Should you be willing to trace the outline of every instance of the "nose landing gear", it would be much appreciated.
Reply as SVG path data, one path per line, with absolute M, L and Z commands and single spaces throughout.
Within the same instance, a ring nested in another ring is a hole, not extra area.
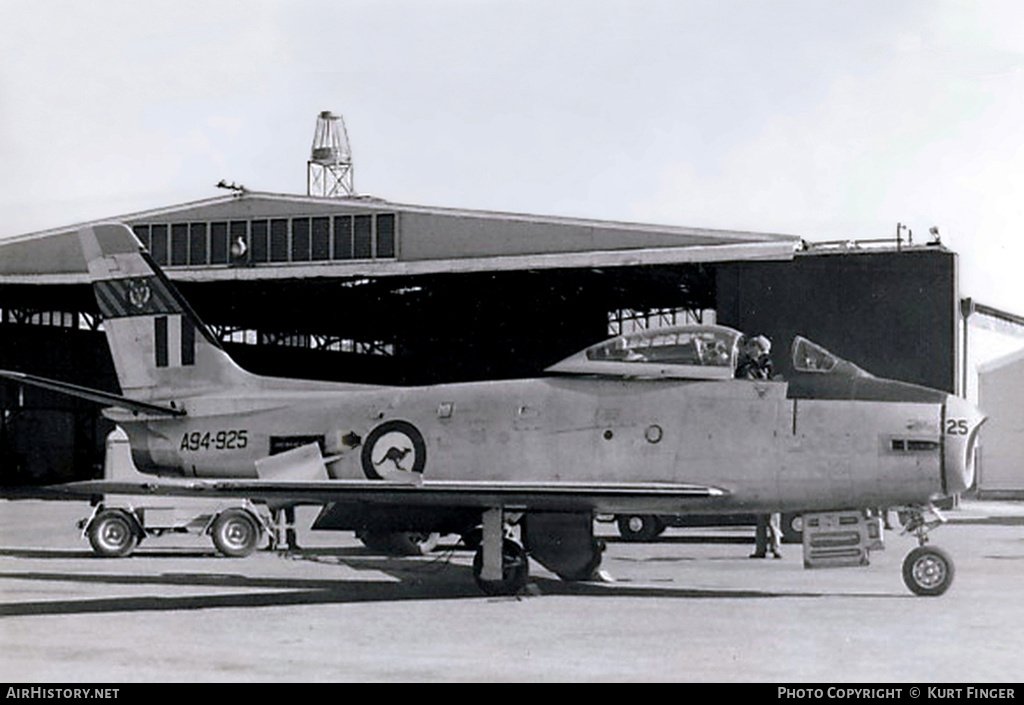
M 902 573 L 905 584 L 914 593 L 921 596 L 937 596 L 943 594 L 951 585 L 954 575 L 954 566 L 951 558 L 945 552 L 938 548 L 929 546 L 919 546 L 911 551 L 904 560 Z
M 933 505 L 926 507 L 912 507 L 899 511 L 899 518 L 904 527 L 902 534 L 914 534 L 920 545 L 909 552 L 903 562 L 902 573 L 905 584 L 914 593 L 921 596 L 938 596 L 946 592 L 952 583 L 955 572 L 952 559 L 946 552 L 938 548 L 927 545 L 929 532 L 947 521 Z

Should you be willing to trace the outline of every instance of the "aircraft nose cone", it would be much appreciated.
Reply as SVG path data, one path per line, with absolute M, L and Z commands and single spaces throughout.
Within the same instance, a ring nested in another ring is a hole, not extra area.
M 963 492 L 973 485 L 975 476 L 976 452 L 979 429 L 986 418 L 982 412 L 963 398 L 951 395 L 946 398 L 943 437 L 945 447 L 943 468 L 946 492 L 950 495 Z

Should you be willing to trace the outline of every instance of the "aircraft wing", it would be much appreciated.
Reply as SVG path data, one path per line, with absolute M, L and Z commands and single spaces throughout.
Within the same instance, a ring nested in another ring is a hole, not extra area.
M 0 370 L 0 377 L 24 384 L 38 387 L 85 399 L 105 405 L 121 408 L 136 412 L 169 416 L 177 416 L 186 415 L 184 410 L 130 399 L 126 397 L 65 382 L 45 378 L 14 371 Z
M 87 498 L 98 495 L 117 494 L 193 497 L 237 497 L 283 504 L 325 504 L 333 502 L 385 505 L 485 508 L 499 506 L 509 509 L 544 511 L 638 511 L 645 507 L 652 511 L 677 511 L 698 501 L 726 497 L 729 491 L 719 488 L 692 484 L 459 481 L 425 481 L 415 484 L 369 480 L 282 481 L 226 479 L 176 481 L 130 482 L 111 480 L 82 481 L 47 487 L 49 491 L 71 497 Z

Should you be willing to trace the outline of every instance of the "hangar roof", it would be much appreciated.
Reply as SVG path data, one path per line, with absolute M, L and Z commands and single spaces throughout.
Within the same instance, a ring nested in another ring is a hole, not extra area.
M 235 194 L 102 219 L 130 224 L 172 278 L 181 281 L 219 281 L 331 277 L 416 275 L 449 272 L 481 272 L 586 267 L 610 267 L 751 260 L 791 260 L 800 241 L 797 236 L 681 227 L 400 204 L 366 196 L 327 198 L 243 191 Z M 0 240 L 0 283 L 83 283 L 87 278 L 76 235 L 79 224 Z M 240 258 L 230 247 L 238 238 L 244 241 Z

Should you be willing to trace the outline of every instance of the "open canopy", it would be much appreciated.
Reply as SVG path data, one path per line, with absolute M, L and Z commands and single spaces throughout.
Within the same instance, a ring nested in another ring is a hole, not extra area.
M 730 379 L 735 376 L 741 354 L 740 347 L 745 335 L 729 327 L 714 325 L 684 325 L 639 331 L 614 337 L 589 347 L 547 368 L 547 372 L 557 373 L 629 377 L 690 379 L 701 380 Z M 801 336 L 796 336 L 791 347 L 793 372 L 829 376 L 860 377 L 871 376 L 862 369 Z
M 684 325 L 640 331 L 615 337 L 587 348 L 547 368 L 546 372 L 621 376 L 696 379 L 728 379 L 733 378 L 739 354 L 740 332 L 724 326 L 710 325 Z

